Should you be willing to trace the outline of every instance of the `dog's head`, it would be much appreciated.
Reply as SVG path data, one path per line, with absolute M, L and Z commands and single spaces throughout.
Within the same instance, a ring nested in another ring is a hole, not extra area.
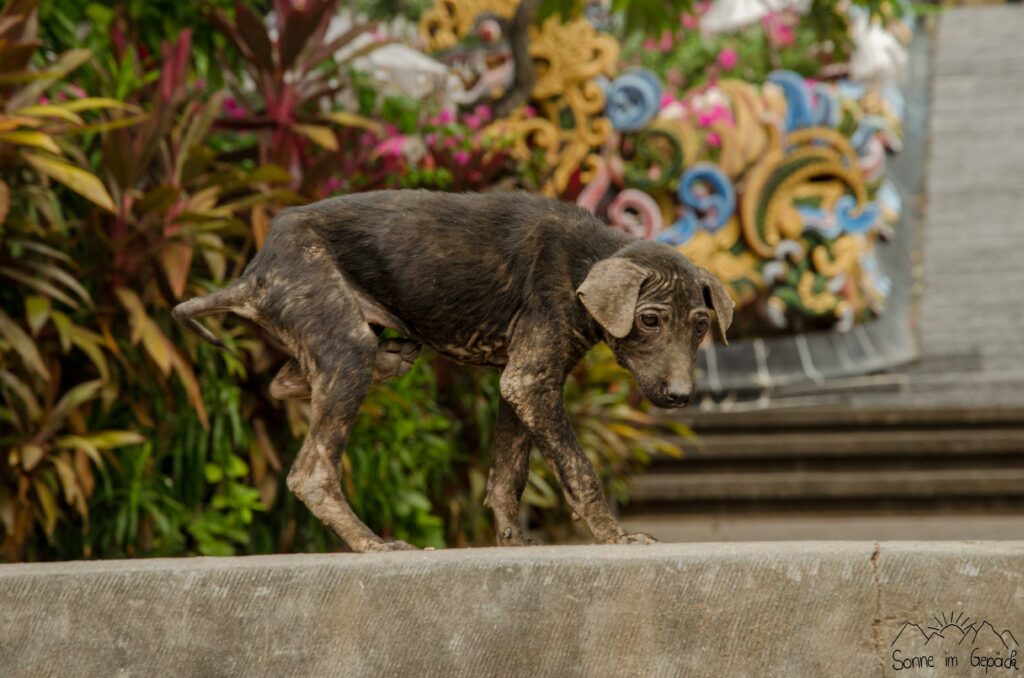
M 689 403 L 695 390 L 694 365 L 699 345 L 715 319 L 724 344 L 732 318 L 734 304 L 721 282 L 706 270 L 696 267 L 677 251 L 667 245 L 646 241 L 635 241 L 619 250 L 613 257 L 596 262 L 578 289 L 577 296 L 592 318 L 604 329 L 606 341 L 614 352 L 619 363 L 631 371 L 645 396 L 658 407 L 682 407 Z

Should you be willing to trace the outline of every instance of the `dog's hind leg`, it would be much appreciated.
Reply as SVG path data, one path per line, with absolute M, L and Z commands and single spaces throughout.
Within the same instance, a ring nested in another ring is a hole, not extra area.
M 392 377 L 401 376 L 409 372 L 420 353 L 421 345 L 416 340 L 396 338 L 380 340 L 374 370 L 374 383 L 378 383 Z
M 308 380 L 303 373 L 297 360 L 289 359 L 278 372 L 269 387 L 270 394 L 273 398 L 281 400 L 290 399 L 311 399 L 312 390 Z
M 199 317 L 221 313 L 234 312 L 244 317 L 251 317 L 250 294 L 247 279 L 241 278 L 234 281 L 224 288 L 202 297 L 197 297 L 179 304 L 172 309 L 172 317 L 215 346 L 223 346 L 221 340 L 208 329 L 198 322 Z
M 421 345 L 414 340 L 393 338 L 379 341 L 376 359 L 373 372 L 373 383 L 379 383 L 389 378 L 404 375 L 411 369 L 421 350 Z M 270 385 L 270 395 L 276 399 L 309 399 L 312 394 L 312 389 L 297 360 L 291 358 L 281 368 Z
M 288 475 L 287 485 L 315 515 L 357 552 L 413 548 L 403 542 L 385 543 L 357 517 L 342 492 L 338 463 L 358 414 L 359 408 L 371 385 L 378 348 L 377 339 L 360 312 L 356 300 L 332 262 L 323 254 L 311 249 L 307 252 L 300 271 L 288 275 L 280 274 L 273 290 L 268 292 L 261 309 L 266 316 L 277 319 L 279 332 L 284 335 L 311 387 L 311 412 L 309 432 Z

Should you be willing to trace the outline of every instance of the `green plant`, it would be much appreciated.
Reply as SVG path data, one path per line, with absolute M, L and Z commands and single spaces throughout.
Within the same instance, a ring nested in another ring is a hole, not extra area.
M 164 19 L 136 2 L 50 3 L 45 9 L 45 33 L 34 34 L 36 0 L 13 0 L 0 13 L 0 324 L 0 559 L 25 559 L 335 550 L 340 544 L 286 489 L 283 478 L 305 432 L 305 402 L 270 400 L 266 385 L 282 357 L 254 329 L 229 319 L 209 319 L 228 350 L 202 344 L 172 322 L 168 311 L 179 299 L 221 286 L 236 276 L 261 243 L 273 213 L 298 200 L 389 185 L 478 190 L 519 176 L 503 152 L 509 141 L 482 134 L 490 112 L 465 110 L 458 118 L 440 115 L 432 103 L 380 95 L 348 68 L 353 57 L 384 43 L 377 39 L 356 50 L 354 40 L 373 26 L 361 23 L 329 45 L 320 38 L 338 2 L 275 3 L 279 39 L 271 40 L 258 3 L 211 3 L 213 22 L 186 31 L 197 6 L 168 7 Z M 380 533 L 424 546 L 491 544 L 490 515 L 482 505 L 498 395 L 496 374 L 424 359 L 407 376 L 372 389 L 344 456 L 346 488 L 354 508 Z M 576 424 L 613 497 L 624 497 L 623 475 L 660 447 L 661 423 L 638 413 L 625 376 L 597 353 L 566 391 Z M 525 499 L 534 528 L 557 535 L 569 516 L 544 464 L 535 464 Z M 392 151 L 406 135 L 428 151 L 419 158 Z M 46 62 L 39 47 L 68 52 Z M 364 105 L 345 108 L 342 92 Z

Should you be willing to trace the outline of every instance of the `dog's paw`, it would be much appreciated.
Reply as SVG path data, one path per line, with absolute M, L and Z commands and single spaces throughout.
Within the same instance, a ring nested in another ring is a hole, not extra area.
M 410 371 L 421 350 L 421 345 L 413 340 L 392 338 L 379 341 L 378 350 L 374 372 L 374 382 L 380 382 L 392 377 L 402 376 Z
M 544 544 L 541 540 L 533 538 L 525 538 L 521 531 L 511 528 L 506 528 L 504 532 L 497 535 L 497 546 L 502 547 L 527 546 L 543 546 Z
M 639 532 L 637 533 L 633 533 L 625 534 L 618 538 L 614 543 L 621 544 L 656 544 L 661 542 L 651 535 L 646 533 Z
M 417 547 L 400 540 L 396 540 L 389 542 L 375 542 L 368 545 L 364 552 L 368 553 L 373 552 L 407 551 L 418 550 Z

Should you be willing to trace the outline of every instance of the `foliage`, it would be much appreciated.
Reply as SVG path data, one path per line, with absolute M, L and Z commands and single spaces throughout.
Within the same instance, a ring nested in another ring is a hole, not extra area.
M 0 93 L 3 103 L 0 119 L 0 279 L 0 424 L 0 444 L 6 453 L 0 465 L 0 556 L 18 553 L 35 525 L 52 536 L 61 517 L 60 500 L 88 525 L 88 499 L 95 484 L 92 467 L 115 448 L 142 442 L 140 433 L 89 425 L 98 405 L 109 405 L 114 395 L 105 385 L 110 371 L 102 334 L 80 322 L 82 316 L 97 311 L 92 293 L 78 280 L 79 270 L 65 251 L 74 234 L 52 181 L 61 184 L 107 211 L 115 209 L 112 199 L 97 177 L 89 172 L 81 152 L 67 140 L 95 128 L 82 117 L 104 109 L 120 111 L 131 108 L 109 99 L 84 97 L 73 101 L 52 102 L 40 95 L 81 64 L 88 55 L 79 51 L 66 52 L 42 69 L 28 68 L 38 44 L 29 0 L 9 3 L 0 14 Z M 72 367 L 82 363 L 89 365 L 87 377 Z
M 219 85 L 218 72 L 208 57 L 223 49 L 225 42 L 204 18 L 204 12 L 213 6 L 232 12 L 236 0 L 203 0 L 199 2 L 181 2 L 177 0 L 48 0 L 39 5 L 39 20 L 42 37 L 47 45 L 61 50 L 76 47 L 90 49 L 98 59 L 109 60 L 105 65 L 109 68 L 131 47 L 137 48 L 144 57 L 159 54 L 162 43 L 175 41 L 183 29 L 191 29 L 198 59 L 196 66 L 200 75 Z M 244 5 L 262 14 L 270 9 L 271 0 L 244 0 Z
M 623 39 L 659 35 L 676 29 L 685 16 L 703 11 L 711 4 L 706 0 L 611 0 L 611 18 L 618 26 Z M 902 13 L 902 6 L 895 0 L 850 0 L 844 3 L 837 0 L 811 0 L 808 14 L 813 25 L 817 42 L 832 41 L 837 44 L 846 40 L 846 15 L 850 6 L 860 6 L 873 15 L 890 16 Z M 539 21 L 556 14 L 564 18 L 576 16 L 587 11 L 587 4 L 579 0 L 542 0 L 538 13 Z
M 669 86 L 677 92 L 722 78 L 738 78 L 760 84 L 773 69 L 794 71 L 808 78 L 821 78 L 831 70 L 848 62 L 853 46 L 849 12 L 830 0 L 813 0 L 809 11 L 803 16 L 790 9 L 769 13 L 761 22 L 740 30 L 711 36 L 699 31 L 700 18 L 707 5 L 698 5 L 693 12 L 683 12 L 674 24 L 650 35 L 630 34 L 624 44 L 623 60 L 664 75 Z M 866 0 L 856 3 L 883 17 L 900 16 L 904 10 L 895 0 Z
M 283 206 L 336 193 L 399 185 L 475 191 L 498 184 L 530 186 L 509 153 L 512 140 L 487 134 L 488 108 L 449 115 L 435 103 L 381 95 L 350 67 L 358 56 L 385 44 L 365 22 L 325 42 L 337 1 L 273 2 L 278 18 L 274 38 L 262 18 L 268 3 L 205 2 L 203 20 L 195 3 L 89 2 L 11 0 L 0 15 L 0 434 L 0 559 L 22 559 L 241 553 L 338 549 L 338 541 L 284 488 L 284 475 L 305 431 L 305 403 L 270 401 L 266 383 L 282 357 L 253 328 L 228 320 L 209 320 L 228 350 L 204 344 L 172 323 L 168 311 L 178 300 L 219 287 L 239 274 L 263 239 L 273 214 Z M 489 544 L 493 538 L 482 502 L 498 395 L 495 375 L 423 359 L 406 377 L 372 389 L 343 460 L 346 489 L 354 507 L 378 532 L 422 545 Z M 623 374 L 598 355 L 586 361 L 586 385 L 569 385 L 571 408 L 585 444 L 598 452 L 611 494 L 625 498 L 622 475 L 660 445 L 656 422 L 638 413 Z M 545 466 L 536 464 L 526 497 L 533 525 L 556 534 L 569 516 Z

